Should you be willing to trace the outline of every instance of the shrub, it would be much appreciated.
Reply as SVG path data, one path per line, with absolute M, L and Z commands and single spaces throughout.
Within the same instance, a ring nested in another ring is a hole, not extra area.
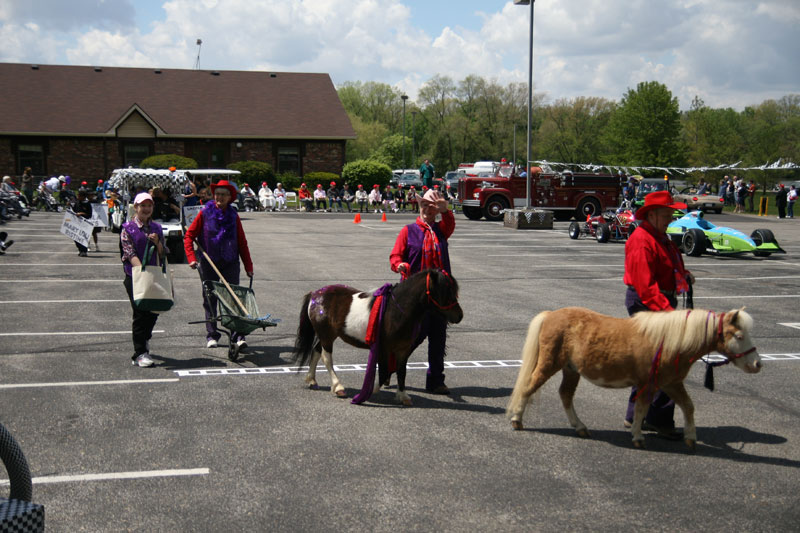
M 285 190 L 290 191 L 296 191 L 300 186 L 301 182 L 301 178 L 292 172 L 285 172 L 276 178 L 276 183 L 281 182 Z
M 382 188 L 388 184 L 391 178 L 392 174 L 391 168 L 387 165 L 373 160 L 365 159 L 351 162 L 346 164 L 343 169 L 342 175 L 342 179 L 350 183 L 353 188 L 362 183 L 365 189 L 371 189 L 373 184 L 377 184 Z
M 265 162 L 249 160 L 247 161 L 241 161 L 229 164 L 227 168 L 231 170 L 236 170 L 241 172 L 240 181 L 250 184 L 251 188 L 259 189 L 261 184 L 266 181 L 269 187 L 274 189 L 277 181 L 274 171 L 271 165 Z
M 324 189 L 328 189 L 331 181 L 337 182 L 337 186 L 341 185 L 339 177 L 337 174 L 326 172 L 312 172 L 304 175 L 303 180 L 309 189 L 316 188 L 317 184 L 321 184 Z
M 197 169 L 199 164 L 193 159 L 175 154 L 161 154 L 145 158 L 140 164 L 140 168 L 167 169 L 174 166 L 179 169 Z

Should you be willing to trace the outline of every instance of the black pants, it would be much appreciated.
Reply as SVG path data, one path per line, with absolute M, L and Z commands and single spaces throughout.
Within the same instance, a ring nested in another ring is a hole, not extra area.
M 675 403 L 667 394 L 659 389 L 651 399 L 651 403 L 645 418 L 647 422 L 655 426 L 669 428 L 674 428 L 674 417 Z M 626 305 L 629 315 L 632 316 L 638 312 L 643 311 L 651 311 L 641 301 L 634 289 L 628 288 L 626 295 Z M 634 386 L 631 391 L 626 414 L 626 420 L 633 421 L 635 399 L 637 395 L 638 389 Z M 677 298 L 673 297 L 669 297 L 670 304 L 673 308 L 677 308 Z M 647 395 L 649 391 L 645 391 L 643 394 Z
M 134 347 L 134 352 L 133 359 L 144 353 L 148 352 L 147 343 L 152 336 L 152 332 L 158 318 L 158 314 L 147 311 L 138 310 L 133 303 L 132 276 L 125 275 L 124 285 L 130 300 L 133 313 L 132 316 L 132 339 Z

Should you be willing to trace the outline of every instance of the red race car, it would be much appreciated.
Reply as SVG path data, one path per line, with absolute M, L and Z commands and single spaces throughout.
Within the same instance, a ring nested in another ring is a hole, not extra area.
M 625 240 L 640 223 L 635 219 L 630 202 L 624 201 L 622 205 L 616 210 L 610 210 L 596 216 L 588 216 L 585 222 L 572 221 L 569 227 L 569 236 L 573 239 L 577 239 L 582 235 L 592 236 L 600 243 L 608 242 L 610 239 Z

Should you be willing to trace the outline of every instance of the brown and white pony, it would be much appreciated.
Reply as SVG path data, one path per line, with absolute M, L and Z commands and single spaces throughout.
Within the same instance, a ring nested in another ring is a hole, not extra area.
M 694 407 L 683 384 L 691 366 L 704 355 L 714 351 L 719 352 L 737 367 L 748 373 L 758 373 L 761 368 L 760 357 L 750 338 L 753 319 L 742 309 L 719 314 L 703 310 L 656 312 L 641 312 L 628 319 L 609 317 L 584 308 L 573 307 L 540 313 L 531 321 L 522 354 L 522 364 L 507 409 L 513 429 L 523 429 L 522 419 L 525 408 L 532 395 L 560 369 L 563 373 L 559 391 L 560 397 L 570 423 L 581 437 L 589 437 L 588 429 L 578 417 L 573 404 L 573 397 L 581 376 L 598 386 L 613 388 L 637 386 L 640 392 L 636 400 L 632 430 L 634 447 L 645 448 L 641 427 L 653 394 L 658 388 L 667 393 L 681 409 L 684 415 L 684 441 L 693 450 L 696 444 Z
M 379 379 L 374 391 L 378 391 L 381 384 L 388 383 L 390 375 L 389 364 L 390 354 L 395 357 L 398 386 L 396 399 L 406 405 L 411 405 L 411 399 L 405 391 L 406 363 L 413 350 L 419 343 L 425 317 L 430 312 L 439 313 L 450 323 L 459 323 L 464 316 L 458 301 L 458 284 L 454 278 L 438 270 L 424 270 L 395 285 L 388 284 L 376 291 L 363 292 L 345 285 L 330 285 L 306 294 L 303 300 L 293 356 L 298 365 L 310 364 L 305 380 L 313 390 L 317 388 L 316 367 L 321 357 L 331 377 L 331 392 L 340 397 L 346 397 L 346 392 L 333 368 L 332 347 L 337 337 L 357 348 L 372 348 L 367 342 L 369 325 L 377 324 L 377 329 L 372 330 L 370 337 L 381 339 L 376 348 Z M 383 316 L 376 321 L 378 306 L 376 292 L 383 298 Z

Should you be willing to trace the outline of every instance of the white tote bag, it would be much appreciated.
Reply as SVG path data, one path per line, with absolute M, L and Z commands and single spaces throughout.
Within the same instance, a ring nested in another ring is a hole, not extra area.
M 166 258 L 162 265 L 147 265 L 156 246 L 148 244 L 142 266 L 132 266 L 133 301 L 136 308 L 142 311 L 149 311 L 157 313 L 168 311 L 172 308 L 174 301 L 172 274 L 167 268 Z

